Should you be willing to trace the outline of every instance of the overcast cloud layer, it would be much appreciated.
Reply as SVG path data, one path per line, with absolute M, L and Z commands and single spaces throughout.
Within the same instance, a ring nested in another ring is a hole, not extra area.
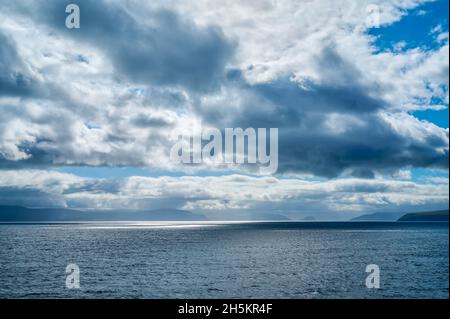
M 264 210 L 282 212 L 293 216 L 297 212 L 332 212 L 438 208 L 447 206 L 449 129 L 415 118 L 413 111 L 448 108 L 448 30 L 430 25 L 435 44 L 432 48 L 418 47 L 403 50 L 401 42 L 393 49 L 377 48 L 367 26 L 367 6 L 374 1 L 288 1 L 155 1 L 75 1 L 81 8 L 81 29 L 68 29 L 64 26 L 66 1 L 0 1 L 0 204 L 26 203 L 32 206 L 65 206 L 89 208 L 134 207 L 138 208 L 171 207 L 210 212 L 228 210 Z M 180 132 L 196 132 L 200 124 L 206 127 L 279 128 L 279 171 L 272 177 L 245 176 L 256 172 L 253 167 L 193 166 L 181 167 L 169 161 L 170 150 Z M 55 171 L 66 166 L 146 167 L 167 172 L 188 172 L 195 176 L 153 178 L 134 176 L 121 179 L 84 178 Z M 381 28 L 397 23 L 427 1 L 415 0 L 379 1 Z M 410 180 L 409 170 L 429 168 L 444 180 Z M 205 171 L 223 176 L 207 177 Z

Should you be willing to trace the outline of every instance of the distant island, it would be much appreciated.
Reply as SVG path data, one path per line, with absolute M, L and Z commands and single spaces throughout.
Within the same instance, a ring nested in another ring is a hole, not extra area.
M 410 213 L 400 212 L 393 212 L 389 213 L 385 212 L 379 212 L 370 214 L 366 214 L 355 217 L 350 221 L 448 221 L 449 209 L 443 210 L 427 212 Z
M 7 222 L 11 223 L 16 222 L 72 222 L 95 221 L 204 221 L 208 219 L 202 214 L 195 214 L 188 211 L 173 209 L 166 209 L 142 211 L 132 210 L 90 210 L 88 211 L 63 208 L 29 208 L 18 206 L 0 206 L 0 222 Z
M 377 213 L 367 214 L 361 215 L 351 219 L 351 221 L 396 221 L 406 213 L 403 212 L 375 212 Z
M 409 213 L 404 215 L 397 220 L 403 222 L 405 221 L 412 222 L 428 221 L 433 222 L 448 222 L 449 220 L 449 210 L 441 210 L 439 211 L 427 212 L 413 213 Z
M 448 209 L 446 210 L 441 210 L 429 212 L 411 213 L 399 212 L 385 213 L 381 212 L 361 215 L 351 219 L 351 221 L 383 221 L 387 222 L 404 221 L 448 221 Z

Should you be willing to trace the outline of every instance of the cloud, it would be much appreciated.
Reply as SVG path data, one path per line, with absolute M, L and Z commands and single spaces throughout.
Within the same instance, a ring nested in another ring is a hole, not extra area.
M 78 29 L 67 29 L 64 24 L 66 18 L 65 7 L 71 2 L 54 0 L 36 4 L 26 11 L 35 22 L 49 27 L 52 31 L 79 42 L 86 42 L 102 51 L 111 61 L 117 72 L 116 76 L 125 78 L 135 82 L 148 85 L 179 86 L 192 90 L 206 91 L 217 86 L 223 75 L 225 66 L 233 54 L 233 44 L 225 37 L 220 28 L 215 26 L 199 27 L 192 21 L 184 18 L 172 11 L 163 9 L 146 9 L 145 19 L 139 20 L 126 8 L 115 2 L 82 0 L 77 1 L 82 17 L 82 26 Z M 21 7 L 17 8 L 12 5 L 11 10 L 18 13 Z M 139 6 L 133 9 L 139 10 Z
M 4 95 L 13 96 L 30 96 L 33 92 L 33 82 L 22 70 L 22 62 L 17 53 L 14 41 L 8 36 L 4 34 L 0 31 L 0 54 L 1 58 L 0 63 L 0 96 Z
M 336 213 L 347 219 L 357 212 L 383 210 L 400 210 L 412 207 L 426 209 L 445 206 L 448 199 L 448 178 L 439 184 L 429 183 L 418 183 L 410 181 L 398 181 L 390 179 L 377 179 L 371 180 L 354 178 L 335 180 L 303 180 L 295 178 L 253 177 L 238 175 L 221 176 L 143 177 L 135 176 L 126 178 L 110 179 L 82 178 L 69 174 L 52 171 L 30 170 L 3 171 L 0 177 L 0 198 L 5 199 L 2 203 L 23 204 L 20 200 L 24 195 L 28 200 L 26 204 L 34 203 L 39 206 L 60 206 L 76 208 L 117 208 L 132 209 L 179 208 L 205 213 L 213 217 L 218 213 L 239 210 L 246 212 L 281 212 L 293 218 L 298 218 L 306 214 L 317 214 L 330 218 Z
M 405 182 L 379 181 L 380 176 L 396 178 L 404 169 L 425 168 L 448 169 L 448 129 L 414 118 L 413 111 L 448 108 L 448 37 L 442 36 L 433 49 L 383 50 L 377 47 L 366 25 L 366 7 L 372 1 L 284 1 L 282 5 L 272 1 L 214 1 L 157 1 L 147 2 L 77 1 L 81 9 L 81 29 L 65 29 L 65 1 L 1 1 L 0 17 L 0 177 L 6 200 L 13 189 L 29 198 L 46 197 L 46 204 L 54 198 L 55 203 L 83 207 L 105 207 L 134 205 L 144 207 L 171 205 L 192 209 L 284 209 L 293 212 L 298 208 L 337 211 L 341 208 L 352 210 L 407 205 L 440 205 L 445 202 L 437 184 L 409 184 Z M 47 190 L 50 184 L 23 186 L 19 176 L 30 169 L 51 170 L 61 166 L 150 167 L 172 172 L 177 171 L 228 174 L 230 168 L 237 174 L 254 172 L 251 166 L 236 167 L 203 165 L 182 167 L 170 162 L 169 156 L 176 132 L 194 132 L 199 123 L 221 129 L 228 127 L 279 127 L 279 174 L 275 180 L 244 177 L 172 179 L 85 180 L 70 182 L 68 188 Z M 425 1 L 380 1 L 382 27 L 396 23 Z M 302 180 L 284 181 L 282 175 L 286 173 L 338 179 L 314 184 Z M 360 186 L 362 179 L 368 179 L 361 188 L 372 191 L 359 192 L 357 187 L 342 193 L 337 186 L 350 180 Z M 272 193 L 262 188 L 283 184 Z M 239 196 L 232 190 L 249 188 Z M 433 187 L 440 194 L 433 198 Z M 413 197 L 406 193 L 411 185 Z M 391 185 L 399 186 L 392 192 Z
M 329 63 L 339 65 L 332 70 L 337 77 L 341 72 L 346 84 L 337 83 L 324 85 L 311 84 L 302 86 L 293 79 L 251 85 L 245 84 L 232 87 L 209 99 L 205 99 L 199 114 L 208 125 L 219 127 L 279 127 L 279 172 L 309 172 L 319 176 L 334 177 L 346 172 L 358 177 L 373 178 L 376 172 L 392 173 L 406 166 L 448 169 L 448 131 L 429 123 L 420 121 L 405 112 L 391 111 L 391 105 L 378 96 L 372 96 L 374 90 L 359 83 L 358 71 L 347 71 L 346 63 L 330 61 L 328 51 L 326 55 Z M 334 61 L 340 61 L 339 57 L 334 57 Z M 347 77 L 348 72 L 353 75 Z

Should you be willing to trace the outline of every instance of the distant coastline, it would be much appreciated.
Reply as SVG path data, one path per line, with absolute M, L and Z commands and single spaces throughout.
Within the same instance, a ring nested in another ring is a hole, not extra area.
M 390 221 L 394 222 L 399 221 L 399 222 L 412 221 L 423 222 L 429 221 L 436 222 L 444 222 L 449 220 L 449 209 L 443 210 L 424 212 L 408 213 L 402 212 L 386 213 L 382 212 L 360 215 L 350 220 L 353 221 Z
M 98 221 L 102 222 L 113 221 L 161 221 L 165 220 L 174 221 L 204 221 L 208 219 L 205 216 L 200 214 L 195 214 L 188 211 L 173 209 L 167 209 L 140 211 L 134 210 L 108 210 L 104 211 L 100 210 L 85 211 L 63 208 L 30 208 L 19 206 L 0 206 L 0 222 L 6 222 L 10 223 L 19 222 L 33 223 L 52 222 L 93 222 Z
M 410 213 L 406 214 L 400 218 L 399 217 L 398 221 L 405 222 L 427 221 L 436 222 L 448 222 L 449 220 L 449 210 L 443 210 L 439 211 L 428 212 L 414 213 Z
M 64 208 L 30 208 L 19 206 L 0 206 L 0 223 L 17 224 L 28 223 L 42 224 L 49 223 L 71 223 L 104 222 L 126 222 L 175 221 L 209 222 L 222 221 L 222 219 L 210 219 L 202 214 L 183 210 L 173 209 L 143 210 L 79 210 Z M 353 218 L 348 222 L 429 222 L 448 222 L 449 209 L 436 211 L 413 213 L 378 213 L 366 214 Z M 276 214 L 261 213 L 259 214 L 241 216 L 248 218 L 229 219 L 223 219 L 223 221 L 250 221 L 254 222 L 273 221 L 288 222 L 286 221 L 299 222 L 322 222 L 311 216 L 292 220 L 282 215 Z M 333 221 L 326 220 L 328 223 Z

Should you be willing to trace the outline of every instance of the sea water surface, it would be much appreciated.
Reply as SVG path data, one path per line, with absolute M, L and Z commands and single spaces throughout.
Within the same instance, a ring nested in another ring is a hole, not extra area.
M 187 222 L 183 223 L 171 222 L 123 223 L 49 224 L 0 224 L 0 298 L 449 298 L 448 223 L 352 222 L 253 222 L 243 223 Z M 76 263 L 80 269 L 80 289 L 66 289 L 66 265 Z M 380 289 L 368 289 L 365 284 L 368 264 L 377 264 L 380 269 Z

